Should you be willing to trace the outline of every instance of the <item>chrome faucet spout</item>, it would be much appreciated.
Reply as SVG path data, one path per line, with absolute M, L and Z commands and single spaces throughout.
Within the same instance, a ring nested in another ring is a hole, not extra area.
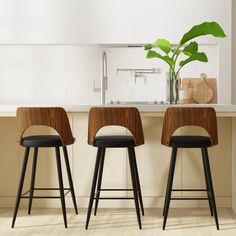
M 102 65 L 101 82 L 101 104 L 104 105 L 105 105 L 105 90 L 107 90 L 108 85 L 107 68 L 107 55 L 105 51 L 103 51 L 102 54 Z

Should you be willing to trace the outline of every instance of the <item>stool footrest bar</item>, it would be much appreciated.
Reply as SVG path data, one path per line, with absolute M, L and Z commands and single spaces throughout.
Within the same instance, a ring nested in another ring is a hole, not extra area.
M 128 198 L 130 197 L 102 197 L 98 199 L 101 200 L 130 200 L 135 198 L 132 197 Z M 96 200 L 96 198 L 93 199 Z
M 51 199 L 49 198 L 62 198 L 59 196 L 33 196 L 32 198 L 44 199 L 45 197 L 45 199 L 47 198 Z M 29 199 L 31 197 L 29 196 L 21 196 L 21 198 Z
M 62 198 L 59 196 L 32 196 L 33 199 L 34 198 Z M 61 190 L 58 188 L 34 188 L 34 190 L 59 190 L 57 191 Z M 31 191 L 30 190 L 26 191 L 26 192 L 22 194 L 20 198 L 29 198 L 27 199 L 32 198 L 29 196 L 25 196 Z M 71 189 L 69 188 L 65 188 L 63 189 L 68 191 L 65 193 L 64 194 L 65 197 L 70 191 L 71 193 Z
M 199 197 L 200 198 L 192 197 L 194 198 L 186 197 L 188 198 L 184 197 L 180 197 L 178 198 L 174 197 L 169 199 L 174 200 L 209 200 L 209 198 Z
M 34 188 L 34 190 L 61 190 L 58 188 Z M 65 190 L 70 190 L 70 188 L 62 188 Z M 29 189 L 29 191 L 30 191 L 30 190 Z
M 209 191 L 206 189 L 173 189 L 170 191 Z
M 133 191 L 133 189 L 100 189 L 100 191 Z

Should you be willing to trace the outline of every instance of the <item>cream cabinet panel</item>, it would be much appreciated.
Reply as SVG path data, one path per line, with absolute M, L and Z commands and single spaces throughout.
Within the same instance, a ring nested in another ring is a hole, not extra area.
M 35 186 L 37 188 L 58 188 L 59 186 L 58 180 L 58 176 L 55 152 L 55 148 L 38 148 L 38 155 L 36 171 Z M 25 136 L 35 134 L 57 134 L 57 132 L 51 128 L 43 126 L 34 126 L 26 130 L 24 134 Z M 34 148 L 31 148 L 30 151 L 25 178 L 23 192 L 25 192 L 29 190 L 31 178 L 32 165 Z M 59 205 L 61 203 L 57 200 L 39 200 L 35 199 L 33 202 L 33 206 L 38 207 L 50 207 Z M 15 187 L 15 192 L 17 189 L 20 176 L 23 159 L 24 153 L 24 147 L 18 145 L 18 156 L 17 158 L 19 171 L 17 181 Z M 64 153 L 61 147 L 60 149 L 61 161 L 64 187 L 67 188 L 69 187 L 67 172 L 65 165 Z M 38 191 L 36 190 L 34 194 L 37 195 L 59 196 L 59 191 L 51 190 L 42 190 Z M 71 170 L 73 177 L 73 163 L 72 146 L 67 146 L 68 153 Z M 21 201 L 22 206 L 27 206 L 28 201 Z M 72 125 L 72 116 L 69 116 L 69 121 Z
M 232 164 L 231 155 L 231 148 L 232 139 L 230 134 L 231 130 L 231 118 L 217 118 L 218 125 L 219 145 L 209 148 L 208 149 L 209 158 L 215 194 L 216 196 L 227 197 L 231 195 L 232 170 L 231 169 Z M 201 149 L 182 149 L 182 188 L 198 188 L 205 189 L 205 182 L 203 168 L 201 153 Z M 207 132 L 202 131 L 197 128 L 188 127 L 186 128 L 182 128 L 182 133 L 188 135 L 194 132 L 203 135 Z M 197 193 L 186 192 L 188 193 L 183 193 L 183 195 L 206 195 L 202 192 Z
M 78 115 L 73 115 L 73 132 L 75 136 L 77 141 L 74 145 L 73 151 L 74 161 L 74 182 L 76 191 L 76 195 L 81 196 L 89 196 L 91 188 L 94 169 L 95 165 L 97 148 L 94 147 L 87 144 L 88 124 L 88 113 L 82 113 Z M 126 188 L 126 150 L 122 148 L 117 148 L 115 149 L 107 149 L 105 157 L 104 166 L 102 186 L 104 188 Z M 125 135 L 126 131 L 122 128 L 118 127 L 109 127 L 106 129 L 100 131 L 99 134 L 121 134 Z M 123 195 L 126 193 L 108 193 L 104 192 L 100 194 L 104 197 L 107 193 L 110 197 L 111 196 L 119 194 Z
M 163 118 L 157 117 L 148 117 L 142 116 L 142 120 L 144 131 L 145 140 L 145 144 L 141 146 L 136 148 L 136 154 L 142 191 L 143 197 L 151 197 L 155 196 L 161 197 L 165 196 L 166 186 L 169 167 L 171 152 L 171 148 L 161 145 L 161 137 Z M 175 176 L 173 184 L 175 188 L 181 187 L 181 160 L 178 153 L 178 159 L 176 163 Z M 128 178 L 129 184 L 130 186 L 130 178 Z
M 36 170 L 35 187 L 42 188 L 59 188 L 58 177 L 56 159 L 55 148 L 38 148 L 38 157 Z M 23 192 L 28 191 L 30 186 L 32 166 L 34 148 L 31 148 L 30 151 L 25 179 Z M 25 135 L 40 134 L 58 134 L 52 129 L 47 127 L 39 126 L 35 126 L 28 129 L 25 133 Z M 61 161 L 63 177 L 63 181 L 64 187 L 69 187 L 68 179 L 65 164 L 64 155 L 61 147 L 60 149 Z M 18 164 L 19 172 L 18 181 L 20 177 L 20 173 L 22 165 L 24 153 L 24 148 L 19 145 Z M 39 191 L 35 191 L 35 195 L 40 195 L 59 196 L 59 191 L 51 190 L 50 191 L 46 190 L 41 190 Z M 37 207 L 47 207 L 51 206 L 52 201 L 46 200 L 39 200 L 35 199 L 33 204 Z M 71 170 L 73 177 L 73 163 L 72 146 L 67 146 L 68 153 Z M 22 201 L 22 206 L 27 206 L 27 201 Z M 52 203 L 57 205 L 59 203 L 56 199 Z M 17 191 L 18 182 L 17 180 L 17 184 L 15 187 Z M 73 120 L 69 117 L 70 122 Z
M 18 181 L 18 175 L 19 171 L 18 164 L 18 145 L 16 141 L 16 119 L 14 118 L 1 118 L 0 121 L 0 140 L 1 146 L 0 151 L 1 149 L 0 156 L 0 197 L 7 196 L 13 196 L 16 194 L 17 188 L 16 190 L 16 185 Z
M 232 173 L 231 168 L 232 164 L 231 151 L 231 136 L 229 135 L 231 131 L 231 118 L 217 118 L 218 125 L 219 145 L 209 148 L 208 149 L 209 159 L 211 167 L 212 176 L 215 193 L 216 196 L 226 197 L 231 195 L 231 177 Z M 183 188 L 205 188 L 205 182 L 202 162 L 201 151 L 199 148 L 195 149 L 182 149 L 182 182 Z M 182 128 L 182 133 L 188 135 L 193 131 L 193 127 Z M 196 196 L 196 192 L 192 193 L 183 193 L 183 195 L 190 195 L 192 194 Z M 205 132 L 201 131 L 197 133 L 204 136 Z M 200 192 L 199 195 L 205 195 L 204 193 Z
M 235 180 L 236 178 L 236 144 L 236 118 L 232 118 L 232 155 L 232 168 L 231 166 L 232 174 L 232 180 Z M 232 181 L 232 207 L 235 212 L 236 212 L 236 185 L 235 181 Z
M 136 148 L 136 154 L 143 197 L 145 207 L 162 207 L 165 193 L 171 152 L 171 148 L 166 147 L 160 144 L 163 120 L 163 117 L 153 116 L 143 113 L 142 118 L 145 140 L 145 144 Z M 216 198 L 218 206 L 223 206 L 230 207 L 232 194 L 235 200 L 235 184 L 232 192 L 232 174 L 235 175 L 233 166 L 235 166 L 234 156 L 235 152 L 234 144 L 235 140 L 235 120 L 230 117 L 218 117 L 219 145 L 209 149 L 209 155 Z M 87 144 L 88 113 L 70 113 L 69 117 L 72 128 L 73 134 L 76 139 L 75 144 L 68 147 L 70 161 L 77 201 L 79 207 L 87 207 L 91 186 L 96 156 L 96 148 Z M 0 169 L 0 191 L 0 207 L 10 207 L 14 206 L 15 198 L 22 164 L 23 154 L 23 148 L 18 145 L 16 141 L 16 118 L 2 117 L 0 120 L 0 138 L 1 142 Z M 200 188 L 204 187 L 204 177 L 200 150 L 188 149 L 179 149 L 175 171 L 174 188 Z M 131 187 L 129 162 L 126 149 L 109 149 L 106 154 L 105 160 L 103 182 L 102 186 L 105 188 L 127 188 Z M 55 152 L 53 148 L 40 148 L 37 168 L 36 173 L 36 187 L 58 187 L 57 171 L 55 156 Z M 40 200 L 34 199 L 33 207 L 60 207 L 60 201 L 47 199 L 45 200 Z M 133 207 L 133 201 L 120 201 L 120 203 L 111 201 L 101 201 L 101 207 Z M 107 129 L 101 130 L 100 134 L 111 134 L 115 133 L 124 135 L 128 132 L 120 127 L 108 127 Z M 29 160 L 24 190 L 28 190 L 30 179 L 32 164 L 32 155 Z M 187 127 L 176 130 L 176 134 L 190 134 L 193 130 L 203 134 L 203 131 Z M 40 134 L 45 132 L 54 133 L 51 129 L 39 127 L 35 127 L 34 130 L 30 129 L 26 133 L 29 134 L 36 131 Z M 64 185 L 68 187 L 67 176 L 63 156 L 61 151 L 61 159 L 63 170 Z M 102 195 L 117 196 L 127 196 L 129 193 L 117 192 L 119 193 L 109 192 Z M 198 206 L 202 203 L 190 201 L 185 206 L 189 207 Z M 66 203 L 68 207 L 72 207 L 72 201 L 69 193 Z M 23 200 L 20 205 L 24 207 L 28 206 L 28 201 Z M 173 206 L 178 206 L 183 203 L 173 201 Z M 52 191 L 48 194 L 60 194 L 56 191 Z M 182 192 L 182 197 L 186 194 Z M 44 194 L 39 191 L 38 194 Z M 202 204 L 206 206 L 207 202 Z

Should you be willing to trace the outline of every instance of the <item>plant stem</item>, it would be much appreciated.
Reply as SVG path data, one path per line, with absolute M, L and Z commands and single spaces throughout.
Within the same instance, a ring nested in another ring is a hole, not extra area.
M 175 77 L 175 103 L 176 105 L 179 99 L 179 85 L 178 74 L 176 74 Z
M 172 71 L 170 66 L 169 69 L 169 76 L 168 74 L 169 79 L 168 77 L 169 81 L 168 80 L 169 84 L 169 101 L 171 105 L 173 101 L 173 96 L 172 92 L 171 92 L 173 88 L 172 77 Z

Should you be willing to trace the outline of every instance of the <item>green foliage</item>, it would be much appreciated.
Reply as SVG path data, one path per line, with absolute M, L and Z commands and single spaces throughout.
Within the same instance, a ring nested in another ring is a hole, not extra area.
M 169 57 L 170 56 L 166 55 L 163 56 L 155 51 L 149 50 L 147 54 L 147 58 L 157 58 L 161 59 L 167 63 L 168 64 L 170 65 L 168 66 L 173 66 L 174 64 L 174 59 Z
M 202 52 L 198 52 L 198 43 L 194 41 L 186 44 L 191 40 L 200 36 L 209 35 L 216 37 L 222 38 L 226 37 L 225 33 L 218 23 L 214 22 L 205 22 L 198 25 L 193 26 L 188 32 L 184 34 L 178 45 L 173 47 L 169 41 L 165 39 L 157 39 L 153 44 L 149 44 L 145 45 L 145 49 L 147 52 L 146 58 L 158 58 L 166 62 L 169 66 L 171 72 L 175 75 L 174 78 L 175 80 L 177 77 L 179 72 L 184 66 L 193 61 L 206 62 L 208 61 L 207 55 Z M 180 54 L 184 54 L 187 58 L 183 60 L 178 63 L 178 58 Z M 151 49 L 158 49 L 164 54 L 162 54 Z
M 205 35 L 211 35 L 217 37 L 223 38 L 226 37 L 226 36 L 223 30 L 218 23 L 214 22 L 205 22 L 203 23 L 195 26 L 186 33 L 184 35 L 180 42 L 181 45 L 185 44 L 185 43 L 194 38 Z
M 183 50 L 183 53 L 188 56 L 190 56 L 198 52 L 198 44 L 195 42 L 191 42 L 190 44 L 186 46 Z
M 201 52 L 203 53 L 197 53 L 193 54 L 185 60 L 180 61 L 179 66 L 182 67 L 190 62 L 194 61 L 207 62 L 208 62 L 208 59 L 205 53 Z
M 151 46 L 154 48 L 159 48 L 164 52 L 167 54 L 171 51 L 171 45 L 169 41 L 165 39 L 160 39 L 156 40 L 154 44 Z

